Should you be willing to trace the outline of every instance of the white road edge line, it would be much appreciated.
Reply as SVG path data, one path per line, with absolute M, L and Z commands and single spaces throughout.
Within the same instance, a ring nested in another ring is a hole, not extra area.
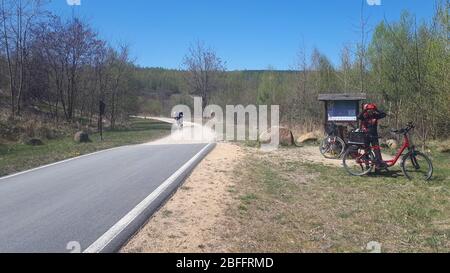
M 185 171 L 207 150 L 214 144 L 210 143 L 205 147 L 164 182 L 155 190 L 112 227 L 96 241 L 82 253 L 99 253 L 113 240 L 130 224 L 149 206 L 158 197 Z

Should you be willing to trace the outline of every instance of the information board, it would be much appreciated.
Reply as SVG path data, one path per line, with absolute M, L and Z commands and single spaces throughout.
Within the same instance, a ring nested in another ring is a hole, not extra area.
M 328 104 L 328 121 L 343 122 L 352 122 L 357 121 L 358 109 L 358 103 L 354 101 L 330 101 Z

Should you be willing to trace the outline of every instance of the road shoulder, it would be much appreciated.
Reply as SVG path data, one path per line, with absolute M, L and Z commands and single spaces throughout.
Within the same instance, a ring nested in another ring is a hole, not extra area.
M 227 233 L 226 227 L 229 228 L 227 210 L 235 200 L 232 195 L 235 184 L 233 173 L 244 155 L 243 148 L 232 144 L 220 143 L 197 167 L 184 184 L 173 196 L 123 248 L 122 252 L 170 253 L 175 252 L 227 252 L 231 246 L 227 246 L 223 238 Z

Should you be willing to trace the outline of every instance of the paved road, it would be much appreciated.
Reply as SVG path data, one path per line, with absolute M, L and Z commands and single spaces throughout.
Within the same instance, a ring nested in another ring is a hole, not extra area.
M 180 183 L 197 162 L 191 161 L 195 155 L 200 160 L 211 145 L 203 144 L 185 144 L 181 145 L 140 145 L 123 147 L 94 154 L 10 177 L 0 179 L 0 252 L 68 252 L 67 247 L 68 242 L 79 242 L 82 252 L 103 236 L 104 251 L 113 251 L 137 229 L 161 204 Z M 142 202 L 151 194 L 160 189 L 163 182 L 172 179 L 174 183 L 162 190 L 162 194 L 142 207 Z M 142 209 L 131 219 L 139 221 L 116 227 L 118 223 L 140 204 Z M 184 167 L 183 172 L 174 177 L 174 173 Z

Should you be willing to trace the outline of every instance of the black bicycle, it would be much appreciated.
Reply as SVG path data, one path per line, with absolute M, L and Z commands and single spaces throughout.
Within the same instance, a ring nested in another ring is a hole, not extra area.
M 328 159 L 339 159 L 344 153 L 346 148 L 346 144 L 344 140 L 338 136 L 338 126 L 334 123 L 329 123 L 326 129 L 327 136 L 322 140 L 320 147 L 320 151 L 323 156 Z

